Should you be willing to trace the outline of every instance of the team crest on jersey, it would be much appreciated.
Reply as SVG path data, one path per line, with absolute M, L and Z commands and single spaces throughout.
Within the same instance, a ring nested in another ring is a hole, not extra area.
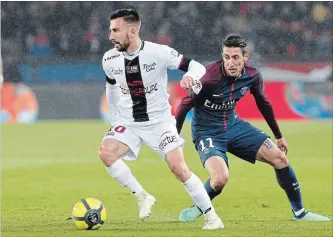
M 203 150 L 204 154 L 208 154 L 210 151 L 210 149 L 208 148 L 206 148 Z
M 127 66 L 126 68 L 126 72 L 129 74 L 134 73 L 138 73 L 139 71 L 139 66 L 137 65 L 133 65 L 135 66 Z
M 245 95 L 248 91 L 250 89 L 246 86 L 240 89 L 240 91 L 241 95 Z

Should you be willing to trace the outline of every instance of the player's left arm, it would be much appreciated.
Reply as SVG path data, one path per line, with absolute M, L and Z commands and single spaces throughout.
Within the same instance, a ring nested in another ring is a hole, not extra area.
M 263 116 L 265 120 L 269 126 L 274 135 L 277 140 L 277 145 L 280 149 L 286 153 L 288 152 L 288 149 L 286 141 L 283 137 L 275 117 L 274 111 L 272 106 L 264 92 L 264 85 L 262 77 L 260 73 L 257 76 L 255 84 L 251 89 L 251 92 L 255 99 L 257 107 Z
M 172 70 L 176 70 L 178 69 L 184 71 L 185 73 L 180 83 L 181 87 L 185 89 L 189 89 L 191 88 L 198 94 L 201 88 L 200 81 L 202 77 L 206 72 L 206 67 L 196 61 L 181 54 L 174 49 L 164 45 L 162 47 L 163 54 L 162 52 L 162 57 L 166 67 Z
M 110 70 L 109 72 L 109 67 L 107 67 L 104 59 L 105 55 L 104 55 L 102 63 L 103 69 L 106 75 L 105 77 L 106 81 L 106 97 L 108 106 L 109 114 L 109 119 L 112 126 L 118 119 L 118 108 L 119 98 L 120 94 L 119 93 L 118 85 L 111 72 Z

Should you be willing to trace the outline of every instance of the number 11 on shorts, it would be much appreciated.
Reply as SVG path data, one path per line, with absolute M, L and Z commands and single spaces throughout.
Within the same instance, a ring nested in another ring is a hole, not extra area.
M 213 143 L 211 138 L 208 138 L 204 140 L 208 141 L 208 147 L 213 148 L 213 146 L 214 148 Z M 205 146 L 203 140 L 202 140 L 198 143 L 200 143 L 202 150 L 203 151 L 204 151 L 206 147 Z

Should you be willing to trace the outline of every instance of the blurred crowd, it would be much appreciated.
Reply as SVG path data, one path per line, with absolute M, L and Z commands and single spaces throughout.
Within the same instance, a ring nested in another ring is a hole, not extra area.
M 331 57 L 332 49 L 332 12 L 333 6 L 332 2 L 204 2 L 126 2 L 119 1 L 115 2 L 73 2 L 1 2 L 1 15 L 2 53 L 4 57 L 15 55 L 19 57 L 26 56 L 34 56 L 41 57 L 58 56 L 62 57 L 71 56 L 76 57 L 94 55 L 99 57 L 112 46 L 108 39 L 109 31 L 109 14 L 118 8 L 136 8 L 140 14 L 142 19 L 141 37 L 147 40 L 170 45 L 184 54 L 195 55 L 202 59 L 208 56 L 218 56 L 222 39 L 229 33 L 238 33 L 244 36 L 249 42 L 249 49 L 257 59 L 281 56 L 290 58 L 311 57 L 315 56 L 327 58 Z

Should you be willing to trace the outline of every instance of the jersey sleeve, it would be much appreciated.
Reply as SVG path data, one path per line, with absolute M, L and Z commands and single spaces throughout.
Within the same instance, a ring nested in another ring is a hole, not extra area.
M 251 94 L 256 95 L 260 94 L 264 94 L 264 84 L 261 74 L 258 74 L 256 77 L 254 84 L 251 88 L 250 90 Z
M 116 83 L 116 81 L 113 76 L 111 70 L 107 67 L 106 60 L 106 56 L 104 55 L 102 62 L 102 66 L 104 71 L 106 75 L 106 82 L 107 82 L 111 85 L 115 85 Z
M 161 45 L 161 53 L 160 57 L 162 62 L 166 67 L 167 68 L 174 70 L 179 69 L 186 72 L 188 71 L 189 64 L 191 60 L 191 59 L 185 57 L 176 50 L 170 47 L 165 45 Z
M 111 72 L 108 68 L 106 64 L 105 56 L 104 55 L 102 62 L 103 69 L 106 75 L 106 96 L 108 107 L 109 120 L 112 126 L 118 119 L 118 112 L 119 94 L 119 90 L 116 84 L 116 81 L 113 76 Z
M 254 97 L 258 108 L 267 123 L 268 124 L 276 139 L 282 138 L 282 134 L 276 120 L 272 106 L 265 94 L 264 91 L 264 83 L 261 74 L 257 74 L 254 86 L 250 90 Z

